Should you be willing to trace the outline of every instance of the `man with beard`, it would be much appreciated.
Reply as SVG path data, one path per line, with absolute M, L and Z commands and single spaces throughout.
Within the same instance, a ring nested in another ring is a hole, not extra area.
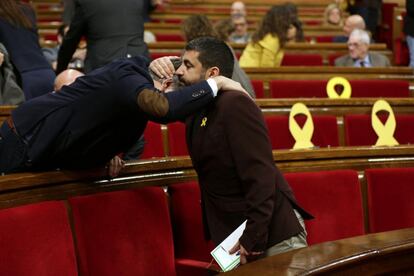
M 219 92 L 217 98 L 204 108 L 186 119 L 186 133 L 188 150 L 199 179 L 204 228 L 207 238 L 211 238 L 216 245 L 220 243 L 247 219 L 247 225 L 239 241 L 229 253 L 240 252 L 241 264 L 246 263 L 248 257 L 268 256 L 306 246 L 306 232 L 302 217 L 309 219 L 313 217 L 297 204 L 291 189 L 274 163 L 270 142 L 262 113 L 253 100 L 247 95 L 230 91 L 223 93 Z M 182 63 L 175 73 L 179 86 L 188 86 L 214 76 L 232 76 L 233 56 L 224 42 L 210 37 L 200 37 L 189 42 L 182 57 Z M 152 62 L 150 68 L 159 75 L 168 76 L 167 72 L 172 66 L 169 58 L 162 58 Z

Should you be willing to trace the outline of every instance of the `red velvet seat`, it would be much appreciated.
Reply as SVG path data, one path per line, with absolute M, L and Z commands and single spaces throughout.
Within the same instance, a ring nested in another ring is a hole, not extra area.
M 372 127 L 371 119 L 371 115 L 366 114 L 360 115 L 348 115 L 344 116 L 345 144 L 348 146 L 365 146 L 374 145 L 377 141 L 378 137 L 373 128 Z M 396 129 L 394 134 L 394 138 L 401 144 L 414 144 L 414 136 L 413 132 L 414 126 L 414 115 L 395 115 L 396 123 Z M 385 122 L 387 117 L 383 115 L 378 116 L 382 122 Z
M 168 129 L 169 152 L 169 156 L 183 156 L 188 155 L 188 152 L 186 143 L 185 124 L 180 122 L 175 122 L 167 125 Z
M 163 34 L 157 33 L 155 34 L 156 38 L 156 41 L 160 42 L 161 41 L 185 41 L 181 34 Z
M 339 170 L 335 171 L 306 172 L 300 173 L 288 173 L 284 175 L 292 188 L 299 203 L 316 218 L 305 222 L 307 228 L 309 245 L 329 241 L 360 235 L 364 235 L 364 219 L 363 215 L 361 190 L 357 172 L 349 170 Z
M 414 192 L 414 168 L 385 168 L 383 169 L 367 169 L 365 173 L 367 181 L 367 191 L 369 219 L 370 232 L 378 232 L 387 231 L 410 227 L 414 227 L 414 202 L 413 198 Z
M 324 35 L 320 35 L 316 37 L 316 42 L 321 43 L 332 43 L 333 41 L 333 37 L 332 35 L 322 36 Z
M 203 262 L 208 265 L 212 258 L 210 253 L 214 248 L 213 242 L 205 240 L 200 203 L 200 192 L 199 187 L 196 181 L 189 181 L 189 182 L 171 185 L 169 187 L 169 191 L 171 202 L 171 213 L 174 236 L 174 241 L 177 271 L 177 275 L 199 275 L 200 271 L 181 264 L 189 259 Z
M 301 97 L 310 98 L 314 97 L 325 98 L 327 97 L 326 88 L 326 80 L 271 80 L 269 83 L 270 94 L 272 98 L 297 98 Z
M 256 98 L 264 98 L 264 89 L 263 80 L 251 80 L 251 83 L 256 95 Z
M 174 252 L 169 212 L 165 193 L 161 187 L 148 187 L 139 189 L 103 193 L 77 197 L 68 199 L 73 213 L 74 227 L 77 239 L 80 275 L 126 275 L 175 275 Z
M 164 152 L 163 141 L 161 126 L 161 125 L 150 121 L 147 125 L 144 133 L 145 143 L 144 150 L 141 157 L 143 159 L 155 157 L 163 157 L 165 156 Z
M 0 274 L 21 276 L 32 275 L 78 275 L 74 246 L 73 240 L 66 209 L 63 202 L 51 201 L 7 209 L 0 210 Z
M 332 53 L 334 54 L 329 54 L 328 57 L 328 61 L 330 66 L 335 66 L 335 60 L 340 57 L 346 54 L 342 53 Z
M 285 53 L 282 60 L 281 66 L 322 66 L 323 64 L 323 60 L 321 55 L 317 54 L 289 54 Z
M 400 38 L 397 38 L 394 42 L 393 48 L 394 50 L 394 59 L 395 65 L 400 66 L 408 66 L 409 62 L 409 52 L 408 48 L 407 43 Z
M 381 12 L 380 14 L 382 15 L 380 20 L 381 24 L 378 29 L 377 32 L 378 41 L 384 43 L 386 43 L 388 49 L 392 49 L 392 43 L 394 23 L 394 8 L 399 6 L 398 5 L 395 1 L 395 3 L 384 3 L 380 6 L 382 6 Z
M 321 98 L 326 98 L 327 96 L 326 90 L 327 80 L 271 80 L 269 83 L 271 98 L 310 98 L 314 97 Z M 349 80 L 352 87 L 352 98 L 361 97 L 409 97 L 410 95 L 408 81 L 398 80 Z
M 292 149 L 296 141 L 289 131 L 289 116 L 275 115 L 269 115 L 264 117 L 268 128 L 269 135 L 272 145 L 272 149 Z M 339 146 L 338 130 L 336 116 L 313 116 L 314 128 L 314 132 L 311 142 L 318 147 Z M 299 116 L 297 119 L 299 126 L 303 126 L 305 122 L 305 116 Z
M 409 85 L 409 81 L 399 80 L 382 80 L 369 79 L 365 80 L 352 80 L 350 81 L 352 88 L 352 97 L 410 97 Z

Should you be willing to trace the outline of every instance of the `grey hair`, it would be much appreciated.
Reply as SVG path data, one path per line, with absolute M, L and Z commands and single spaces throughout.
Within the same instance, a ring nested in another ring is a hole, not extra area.
M 350 37 L 354 37 L 358 38 L 358 40 L 362 43 L 369 45 L 370 43 L 370 36 L 368 32 L 364 30 L 360 29 L 355 29 L 351 32 Z

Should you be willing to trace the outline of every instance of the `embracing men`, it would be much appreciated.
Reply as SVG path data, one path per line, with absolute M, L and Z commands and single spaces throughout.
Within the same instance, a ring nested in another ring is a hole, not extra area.
M 219 92 L 217 97 L 209 104 L 186 119 L 186 134 L 188 150 L 198 177 L 201 193 L 204 228 L 208 238 L 211 238 L 216 245 L 222 241 L 247 219 L 247 225 L 242 236 L 231 252 L 239 251 L 242 265 L 249 257 L 268 256 L 306 246 L 306 231 L 302 218 L 309 219 L 313 217 L 297 204 L 291 189 L 274 163 L 271 146 L 262 112 L 248 95 L 234 91 Z M 181 59 L 182 64 L 175 72 L 176 87 L 188 86 L 203 80 L 220 75 L 228 77 L 232 75 L 233 56 L 225 43 L 214 38 L 202 37 L 189 42 Z M 166 72 L 171 72 L 173 67 L 168 58 L 162 58 L 153 62 L 149 67 L 156 73 L 165 77 L 172 77 Z

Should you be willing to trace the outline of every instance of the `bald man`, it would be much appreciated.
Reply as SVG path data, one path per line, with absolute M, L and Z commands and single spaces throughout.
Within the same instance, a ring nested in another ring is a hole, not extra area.
M 340 36 L 337 36 L 333 38 L 333 42 L 340 43 L 346 43 L 348 40 L 348 38 L 352 31 L 355 29 L 365 30 L 366 26 L 364 19 L 359 15 L 351 15 L 346 19 L 343 27 L 344 35 Z
M 233 2 L 231 8 L 231 16 L 241 16 L 245 17 L 247 15 L 246 8 L 244 3 L 240 1 L 235 1 L 237 2 Z
M 74 82 L 77 78 L 84 75 L 83 73 L 77 70 L 73 69 L 67 69 L 62 72 L 55 78 L 54 87 L 54 91 L 60 91 L 61 88 L 65 85 L 69 85 Z

